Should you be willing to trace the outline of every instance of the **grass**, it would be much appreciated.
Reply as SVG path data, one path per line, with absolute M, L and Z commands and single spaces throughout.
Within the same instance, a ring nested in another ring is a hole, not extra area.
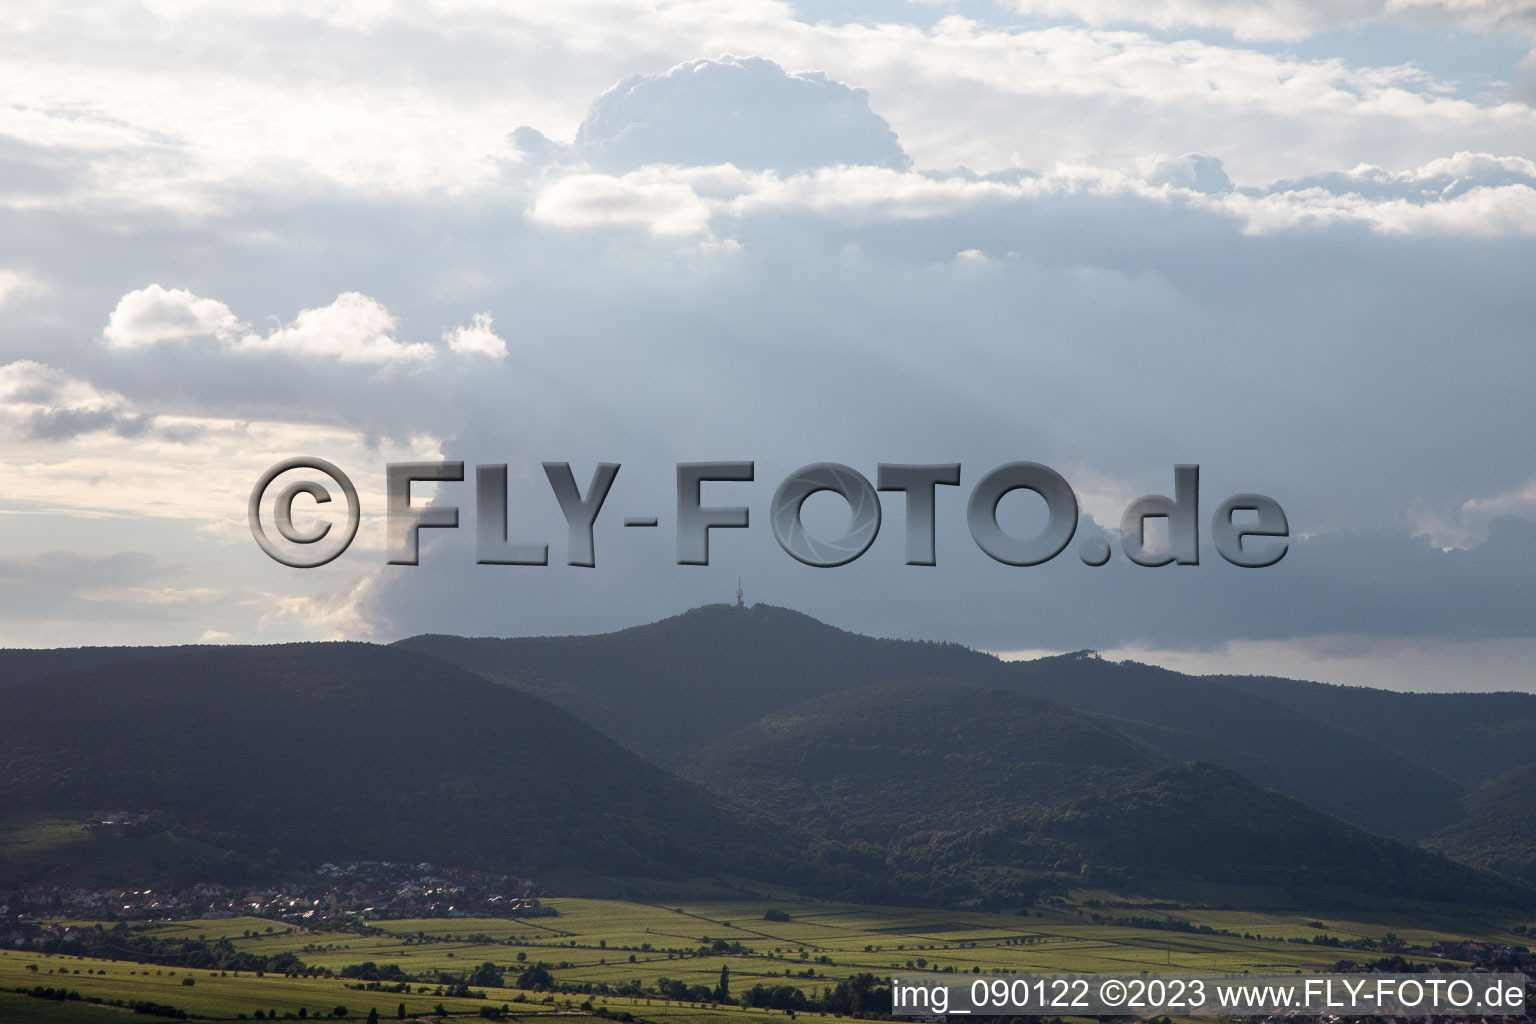
M 97 1006 L 80 1002 L 55 1002 L 12 993 L 0 993 L 0 1021 L 30 1024 L 114 1024 L 122 1024 L 126 1021 L 143 1022 L 162 1021 L 171 1019 L 152 1015 L 127 1015 L 119 1008 Z
M 882 976 L 913 969 L 995 972 L 1276 972 L 1313 970 L 1341 959 L 1367 959 L 1376 955 L 1285 941 L 1324 933 L 1346 939 L 1396 934 L 1410 943 L 1465 938 L 1526 944 L 1487 915 L 1456 907 L 1396 906 L 1331 915 L 1199 909 L 1155 910 L 1084 889 L 1069 904 L 1035 909 L 1028 916 L 828 903 L 785 896 L 658 903 L 577 898 L 547 899 L 559 916 L 520 920 L 459 918 L 375 922 L 373 933 L 312 932 L 257 918 L 160 923 L 148 927 L 152 935 L 182 938 L 227 938 L 239 949 L 262 955 L 293 951 L 305 964 L 334 970 L 365 961 L 398 964 L 407 974 L 467 973 L 486 960 L 514 973 L 527 963 L 549 963 L 558 982 L 617 985 L 637 980 L 650 989 L 663 977 L 713 988 L 726 965 L 737 996 L 756 983 L 793 985 L 811 993 L 864 970 Z M 347 990 L 341 980 L 243 976 L 0 950 L 0 991 L 31 985 L 62 986 L 106 1000 L 150 1000 L 218 1020 L 257 1010 L 329 1012 L 339 1005 L 361 1018 L 374 1006 L 388 1019 L 403 1000 L 410 1014 L 429 1014 L 440 1001 L 450 1012 L 476 1015 L 481 1007 L 511 1001 L 517 990 L 488 989 L 486 1001 Z M 657 1024 L 715 1024 L 764 1017 L 761 1012 L 611 996 L 593 1001 Z M 26 998 L 20 1015 L 8 995 L 0 1020 L 99 1020 L 105 1011 Z M 1174 918 L 1262 938 L 1149 929 L 1111 923 L 1130 916 Z M 521 1016 L 568 1008 L 586 997 L 560 997 L 552 1004 L 512 1004 Z M 699 956 L 697 950 L 718 940 L 743 947 L 740 953 Z M 789 921 L 765 920 L 769 910 L 788 913 Z
M 429 1015 L 439 1003 L 454 1013 L 477 1014 L 482 1005 L 500 1005 L 503 1000 L 480 1000 L 349 990 L 337 979 L 305 979 L 245 974 L 224 976 L 213 972 L 141 965 L 134 963 L 0 950 L 0 990 L 39 986 L 77 990 L 84 1000 L 94 996 L 105 1001 L 149 1001 L 182 1009 L 191 1015 L 215 1019 L 237 1019 L 239 1014 L 253 1015 L 257 1009 L 282 1015 L 306 1009 L 309 1016 L 330 1016 L 336 1006 L 345 1006 L 353 1017 L 366 1017 L 370 1008 L 377 1007 L 382 1016 L 393 1017 L 400 1001 L 406 1003 L 408 1015 Z M 94 1010 L 98 1008 L 16 995 L 8 1000 L 0 1020 L 33 1020 L 52 1008 Z M 115 1017 L 83 1016 L 58 1019 L 130 1019 L 114 1008 Z M 196 982 L 191 986 L 183 984 L 188 977 Z M 28 963 L 36 966 L 36 972 L 27 969 Z

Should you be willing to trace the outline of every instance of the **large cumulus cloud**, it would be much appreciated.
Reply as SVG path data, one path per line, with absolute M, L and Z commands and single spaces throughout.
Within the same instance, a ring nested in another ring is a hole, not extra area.
M 577 131 L 575 153 L 602 170 L 625 170 L 648 163 L 712 164 L 729 163 L 748 170 L 776 169 L 792 171 L 838 164 L 864 164 L 903 169 L 911 163 L 887 122 L 869 108 L 867 91 L 838 82 L 819 71 L 788 72 L 765 57 L 726 57 L 715 60 L 700 59 L 683 63 L 659 75 L 637 75 L 626 78 L 596 100 Z

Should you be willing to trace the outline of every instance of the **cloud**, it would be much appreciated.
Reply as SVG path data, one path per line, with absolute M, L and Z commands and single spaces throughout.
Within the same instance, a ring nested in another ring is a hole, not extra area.
M 125 294 L 112 312 L 103 335 L 110 346 L 118 348 L 138 348 L 161 343 L 200 340 L 234 341 L 248 328 L 221 302 L 196 296 L 184 289 L 165 289 L 157 283 Z
M 648 173 L 638 178 L 591 174 L 576 174 L 564 177 L 540 192 L 528 214 L 533 221 L 560 227 L 588 228 L 607 226 L 643 226 L 657 236 L 689 236 L 706 232 L 711 216 L 710 208 L 686 182 L 654 180 L 654 175 Z
M 1356 195 L 1375 200 L 1400 199 L 1420 204 L 1454 198 L 1476 189 L 1500 189 L 1516 186 L 1536 187 L 1536 161 L 1518 156 L 1503 156 L 1465 151 L 1429 161 L 1417 167 L 1395 172 L 1380 166 L 1362 163 L 1348 170 L 1337 170 L 1278 180 L 1266 188 L 1271 194 L 1320 190 L 1336 195 Z
M 130 630 L 137 630 L 138 639 L 128 642 L 142 642 L 146 630 L 157 631 L 165 602 L 145 599 L 176 593 L 175 582 L 185 578 L 186 567 L 144 551 L 123 551 L 97 554 L 66 550 L 55 550 L 23 555 L 0 554 L 0 608 L 4 624 L 0 628 L 0 644 L 35 646 L 56 630 L 62 631 L 70 625 L 99 629 L 107 619 L 116 620 Z
M 178 7 L 123 9 L 111 19 L 79 19 L 62 8 L 38 8 L 0 40 L 0 87 L 11 106 L 0 114 L 0 161 L 9 143 L 23 149 L 0 178 L 0 203 L 19 209 L 91 206 L 99 210 L 170 211 L 195 219 L 226 213 L 244 190 L 293 196 L 492 193 L 520 166 L 570 158 L 616 174 L 646 162 L 719 163 L 787 172 L 842 162 L 988 170 L 1069 160 L 1119 166 L 1152 152 L 1220 152 L 1233 179 L 1250 182 L 1363 161 L 1396 167 L 1462 148 L 1525 153 L 1536 124 L 1530 104 L 1510 101 L 1502 85 L 1468 96 L 1450 76 L 1431 74 L 1399 34 L 1385 48 L 1411 51 L 1376 67 L 1336 52 L 1299 56 L 1213 40 L 1159 38 L 1144 32 L 1089 27 L 1057 0 L 1062 25 L 1035 14 L 989 10 L 986 21 L 893 8 L 874 24 L 810 17 L 788 4 L 644 6 L 584 1 L 425 13 L 403 5 L 370 6 L 355 19 L 318 17 L 294 4 L 253 12 L 210 4 L 191 19 Z M 1242 16 L 1250 4 L 1172 0 L 1148 5 L 1153 22 L 1219 23 Z M 1281 33 L 1291 10 L 1302 25 L 1326 23 L 1330 4 L 1274 2 L 1253 7 Z M 1525 8 L 1447 2 L 1451 24 L 1508 23 Z M 1093 24 L 1118 23 L 1144 6 L 1121 2 L 1083 7 Z M 1424 7 L 1385 0 L 1344 5 L 1349 20 Z M 140 55 L 180 39 L 174 75 Z M 1494 79 L 1516 79 L 1515 59 L 1497 52 Z M 690 60 L 725 48 L 759 57 Z M 519 123 L 580 144 L 563 149 Z M 236 51 L 265 54 L 264 60 L 231 60 Z
M 425 343 L 404 343 L 392 337 L 398 321 L 381 302 L 356 292 L 344 292 L 329 306 L 302 310 L 292 322 L 263 335 L 248 335 L 241 341 L 241 348 L 248 351 L 274 351 L 305 357 L 332 357 L 343 363 L 384 364 L 430 360 L 435 353 L 434 347 Z
M 1464 194 L 1429 203 L 1416 203 L 1405 200 L 1370 201 L 1355 195 L 1341 196 L 1321 190 L 1259 196 L 1237 195 L 1225 196 L 1215 205 L 1242 219 L 1250 233 L 1264 234 L 1336 224 L 1360 223 L 1387 234 L 1500 237 L 1536 235 L 1536 189 L 1520 185 L 1495 188 L 1478 187 Z
M 365 636 L 369 628 L 355 616 L 353 592 L 361 585 L 356 579 L 329 580 L 307 593 L 277 593 L 250 586 L 230 586 L 217 569 L 168 561 L 144 550 L 95 553 L 53 550 L 28 555 L 0 555 L 0 645 L 32 647 L 69 644 L 83 627 L 94 644 L 225 643 L 255 636 L 275 641 L 315 636 L 338 639 Z
M 474 354 L 502 360 L 507 354 L 507 342 L 494 332 L 490 312 L 476 313 L 469 326 L 460 325 L 443 330 L 443 339 L 452 351 L 461 354 Z
M 1503 517 L 1536 521 L 1536 476 L 1492 495 L 1470 498 L 1448 514 L 1428 514 L 1415 523 L 1416 532 L 1428 537 L 1431 543 L 1443 549 L 1475 547 L 1488 536 L 1492 523 Z
M 222 301 L 195 296 L 190 291 L 153 285 L 125 294 L 111 313 L 103 335 L 110 347 L 129 349 L 176 342 L 215 341 L 232 351 L 285 353 L 303 358 L 334 358 L 337 362 L 380 365 L 430 360 L 436 352 L 430 344 L 401 342 L 392 336 L 398 321 L 379 301 L 356 292 L 344 292 L 328 306 L 302 310 L 293 321 L 260 335 L 236 317 Z
M 23 556 L 0 555 L 0 580 L 15 587 L 31 587 L 47 580 L 67 580 L 71 588 L 87 583 L 94 585 L 140 585 L 150 580 L 176 575 L 184 571 L 182 567 L 147 552 L 123 552 L 104 555 L 89 555 L 71 551 L 58 550 Z
M 651 166 L 619 176 L 578 173 L 548 178 L 528 212 L 533 221 L 557 227 L 643 226 L 656 236 L 690 237 L 731 230 L 751 219 L 806 213 L 847 225 L 963 216 L 967 213 L 1057 202 L 1070 197 L 1143 199 L 1164 205 L 1214 211 L 1241 224 L 1248 234 L 1265 234 L 1355 223 L 1388 235 L 1536 236 L 1536 178 L 1530 160 L 1464 153 L 1397 174 L 1374 166 L 1278 182 L 1274 186 L 1233 189 L 1219 158 L 1200 154 L 1147 158 L 1136 172 L 1085 166 L 1060 166 L 1047 173 L 981 176 L 969 173 L 903 172 L 877 167 L 829 167 L 806 173 L 744 172 L 728 165 L 714 168 Z
M 1449 234 L 1495 238 L 1536 234 L 1536 163 L 1526 158 L 1463 152 L 1399 172 L 1366 163 L 1346 171 L 1335 171 L 1275 182 L 1266 189 L 1244 189 L 1215 199 L 1214 204 L 1244 218 L 1250 231 L 1265 232 L 1340 222 L 1359 222 L 1387 234 Z
M 1163 30 L 1195 28 L 1227 30 L 1240 39 L 1300 40 L 1323 31 L 1393 23 L 1415 27 L 1449 26 L 1480 31 L 1506 26 L 1528 31 L 1536 27 L 1536 4 L 1529 0 L 1271 0 L 1034 0 L 1007 0 L 1007 6 L 1018 12 L 1038 16 L 1074 18 L 1090 25 L 1139 24 Z
M 1218 157 L 1195 153 L 1191 153 L 1176 157 L 1158 157 L 1143 161 L 1144 165 L 1143 177 L 1147 184 L 1155 186 L 1165 185 L 1202 193 L 1217 194 L 1229 191 L 1233 187 Z
M 605 171 L 623 171 L 654 163 L 700 166 L 730 164 L 744 169 L 793 171 L 840 164 L 864 164 L 903 169 L 911 164 L 887 122 L 870 109 L 867 91 L 836 82 L 820 71 L 789 72 L 766 58 L 725 56 L 715 60 L 699 59 L 681 63 L 658 75 L 630 75 L 595 100 L 577 133 L 573 154 Z
M 0 429 L 7 428 L 22 437 L 39 440 L 60 441 L 99 431 L 111 432 L 124 437 L 138 436 L 151 424 L 153 418 L 132 412 L 123 396 L 96 388 L 88 382 L 36 361 L 17 361 L 0 367 Z
M 1496 518 L 1536 519 L 1528 492 L 1536 463 L 1517 443 L 1534 379 L 1531 198 L 1536 112 L 1486 77 L 1513 76 L 1518 46 L 1450 31 L 1430 43 L 1402 26 L 1288 48 L 1027 17 L 958 18 L 933 5 L 887 9 L 877 24 L 781 3 L 649 6 L 580 2 L 423 12 L 402 4 L 353 5 L 347 17 L 210 4 L 123 7 L 105 21 L 38 4 L 0 40 L 0 264 L 48 282 L 49 294 L 0 306 L 0 536 L 18 551 L 152 549 L 189 567 L 185 578 L 126 583 L 7 633 L 12 642 L 192 639 L 211 629 L 239 640 L 448 631 L 567 633 L 622 625 L 725 598 L 744 574 L 749 599 L 793 605 L 853 628 L 998 646 L 1105 646 L 1139 639 L 1174 648 L 1338 630 L 1529 634 L 1530 589 L 1501 565 L 1530 566 L 1531 548 Z M 1251 489 L 1277 497 L 1304 538 L 1275 570 L 1085 568 L 1070 551 L 1037 572 L 992 564 L 963 530 L 965 496 L 982 471 L 1021 458 L 1061 470 L 1097 521 L 1111 524 L 1134 496 L 1168 491 L 1174 461 L 1201 461 L 1206 502 Z M 963 462 L 966 487 L 940 489 L 939 568 L 901 565 L 901 502 L 888 495 L 885 534 L 857 564 L 823 573 L 793 564 L 762 527 L 772 486 L 798 465 L 827 458 L 872 474 L 880 461 Z M 472 479 L 440 491 L 462 514 L 459 531 L 429 531 L 420 568 L 382 566 L 383 463 L 447 458 L 509 465 L 515 538 L 551 543 L 550 567 L 475 566 Z M 313 573 L 285 572 L 257 551 L 243 516 L 251 484 L 272 461 L 301 453 L 325 456 L 352 475 L 364 502 L 364 527 L 349 555 Z M 710 569 L 675 566 L 675 462 L 755 458 L 758 482 L 708 488 L 707 502 L 752 505 L 754 529 L 716 532 Z M 597 570 L 564 566 L 565 525 L 539 464 L 567 459 L 583 483 L 598 460 L 624 464 L 599 528 Z M 627 514 L 659 515 L 660 530 L 623 530 Z M 1329 13 L 1303 3 L 1295 18 L 1323 25 Z M 763 57 L 697 61 L 726 50 Z
M 6 502 L 58 516 L 141 516 L 232 525 L 235 529 L 224 538 L 249 541 L 245 510 L 251 484 L 276 460 L 317 450 L 357 472 L 390 459 L 398 461 L 434 456 L 441 442 L 422 434 L 400 442 L 364 436 L 357 428 L 324 423 L 325 410 L 291 410 L 289 418 L 255 418 L 238 414 L 200 415 L 152 406 L 35 360 L 0 365 L 0 493 Z M 382 548 L 383 479 L 376 474 L 356 481 L 366 505 L 359 545 Z
M 39 290 L 39 285 L 28 275 L 19 271 L 0 268 L 0 309 L 15 299 Z

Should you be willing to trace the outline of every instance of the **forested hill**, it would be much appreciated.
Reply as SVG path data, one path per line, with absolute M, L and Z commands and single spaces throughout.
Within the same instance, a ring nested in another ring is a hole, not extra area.
M 510 682 L 561 705 L 622 742 L 648 753 L 670 755 L 692 750 L 763 715 L 811 697 L 892 679 L 939 677 L 976 681 L 1002 678 L 1005 666 L 992 656 L 954 644 L 878 639 L 840 630 L 789 609 L 759 604 L 744 609 L 725 605 L 705 606 L 658 622 L 604 635 L 499 639 L 425 635 L 400 641 L 396 646 L 436 657 L 465 669 Z
M 938 896 L 964 894 L 1003 901 L 1041 880 L 1069 875 L 1089 884 L 1151 892 L 1167 881 L 1252 885 L 1305 894 L 1313 906 L 1361 895 L 1532 906 L 1536 891 L 1480 872 L 1443 857 L 1360 829 L 1213 765 L 1160 763 L 1147 750 L 1090 717 L 1037 699 L 975 686 L 931 681 L 878 685 L 823 697 L 774 714 L 708 746 L 689 762 L 688 773 L 748 807 L 806 823 L 819 836 L 865 850 L 910 885 L 927 878 Z M 822 883 L 844 897 L 858 898 L 861 878 L 851 871 Z
M 1453 692 L 1415 693 L 1259 676 L 1214 676 L 1211 681 L 1260 696 L 1367 737 L 1468 784 L 1485 781 L 1532 762 L 1536 755 L 1536 694 L 1521 692 L 1464 693 Z M 1526 679 L 1512 680 L 1527 685 Z
M 1118 663 L 1083 654 L 1010 663 L 958 645 L 871 638 L 839 630 L 800 613 L 761 604 L 746 608 L 709 606 L 651 624 L 597 636 L 495 639 L 421 635 L 395 645 L 427 654 L 545 697 L 641 752 L 670 761 L 756 719 L 806 700 L 880 682 L 928 677 L 949 679 L 1037 696 L 1092 714 L 1156 750 L 1164 760 L 1217 763 L 1365 828 L 1407 840 L 1420 839 L 1462 818 L 1460 800 L 1470 785 L 1403 749 L 1247 688 L 1131 662 Z M 1523 733 L 1536 741 L 1535 725 Z
M 681 877 L 722 870 L 773 876 L 781 869 L 782 840 L 743 821 L 701 789 L 665 773 L 574 717 L 542 700 L 404 650 L 347 643 L 218 648 L 98 668 L 12 686 L 5 693 L 6 742 L 0 750 L 0 813 L 118 808 L 156 812 L 172 829 L 253 865 L 312 865 L 342 857 L 434 862 L 530 873 L 570 868 L 617 874 Z
M 1536 760 L 1536 698 L 1520 694 L 1402 694 L 1257 677 L 1199 677 L 1083 653 L 1012 663 L 956 644 L 862 637 L 783 608 L 716 606 L 606 635 L 504 639 L 419 636 L 385 647 L 367 644 L 0 651 L 8 745 L 0 750 L 0 813 L 86 815 L 97 808 L 151 810 L 178 844 L 165 855 L 251 871 L 338 858 L 425 860 L 538 872 L 551 866 L 606 875 L 680 877 L 720 871 L 875 899 L 1018 897 L 1031 885 L 1087 869 L 1098 879 L 1250 880 L 1264 874 L 1289 886 L 1400 887 L 1429 899 L 1526 892 L 1402 843 L 1423 841 L 1474 866 L 1536 880 L 1531 769 Z

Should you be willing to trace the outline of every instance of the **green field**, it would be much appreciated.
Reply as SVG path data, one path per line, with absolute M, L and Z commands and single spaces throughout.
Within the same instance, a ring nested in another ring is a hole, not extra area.
M 184 1009 L 188 1014 L 213 1019 L 239 1019 L 239 1015 L 278 1010 L 279 1016 L 305 1008 L 309 1016 L 331 1016 L 337 1006 L 346 1006 L 350 1016 L 365 1017 L 371 1007 L 392 1018 L 400 1001 L 406 1003 L 408 1014 L 427 1015 L 441 1002 L 447 1010 L 475 1014 L 487 1001 L 347 990 L 339 980 L 286 978 L 281 976 L 231 975 L 63 956 L 44 956 L 0 950 L 0 990 L 39 985 L 78 991 L 84 1000 L 94 996 L 106 1001 L 149 1001 Z M 58 1019 L 82 1019 L 125 1019 L 121 1010 L 91 1007 L 18 996 L 0 1007 L 0 1020 L 28 1021 L 39 1018 L 47 1007 L 77 1009 L 81 1016 Z M 27 964 L 36 964 L 37 972 L 27 970 Z M 183 984 L 188 977 L 196 981 L 190 986 Z M 89 1018 L 83 1014 L 94 1011 L 97 1016 Z
M 1525 944 L 1527 940 L 1504 930 L 1512 924 L 1460 908 L 1388 908 L 1317 920 L 1313 915 L 1196 909 L 1157 911 L 1112 902 L 1110 894 L 1081 891 L 1066 905 L 1036 908 L 1027 915 L 838 904 L 787 897 L 666 903 L 567 898 L 547 899 L 559 916 L 526 919 L 430 919 L 375 922 L 370 931 L 306 931 L 256 917 L 141 925 L 156 937 L 230 939 L 237 949 L 257 954 L 295 953 L 306 965 L 338 972 L 350 963 L 398 964 L 405 974 L 468 973 L 486 960 L 514 973 L 531 963 L 547 963 L 557 983 L 655 986 L 661 977 L 713 988 L 726 965 L 737 997 L 755 984 L 792 985 L 811 993 L 862 971 L 885 977 L 897 970 L 1115 972 L 1315 970 L 1341 959 L 1368 959 L 1375 955 L 1285 941 L 1324 933 L 1346 940 L 1395 933 L 1408 943 L 1464 938 Z M 167 1004 L 208 1019 L 238 1019 L 255 1011 L 330 1016 L 338 1005 L 360 1019 L 373 1007 L 390 1020 L 402 1001 L 411 1016 L 431 1016 L 439 1003 L 452 1014 L 477 1016 L 482 1007 L 508 1004 L 519 1015 L 579 1008 L 587 996 L 527 994 L 521 1004 L 516 989 L 484 989 L 486 1000 L 444 998 L 432 986 L 414 985 L 412 994 L 353 991 L 340 979 L 260 976 L 0 950 L 0 991 L 37 985 L 73 989 L 86 998 Z M 715 1008 L 613 995 L 591 997 L 594 1005 L 662 1024 L 707 1024 L 718 1018 L 740 1021 L 766 1014 L 732 1007 Z M 122 1011 L 8 995 L 0 1003 L 0 1021 L 124 1020 Z M 1130 916 L 1179 919 L 1258 937 L 1200 934 L 1105 923 Z M 732 949 L 700 956 L 700 949 L 722 942 Z M 787 922 L 764 919 L 770 911 L 789 915 Z

